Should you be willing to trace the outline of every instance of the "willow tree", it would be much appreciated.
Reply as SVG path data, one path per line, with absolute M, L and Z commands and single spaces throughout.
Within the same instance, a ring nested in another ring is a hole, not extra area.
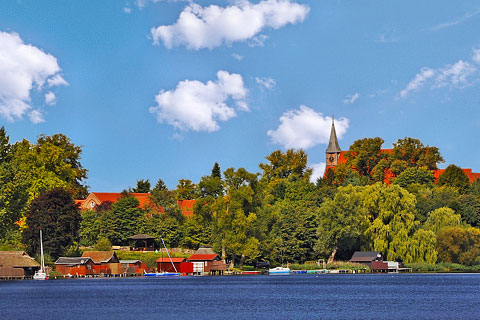
M 368 248 L 378 251 L 382 251 L 388 260 L 399 260 L 407 263 L 414 262 L 435 262 L 436 258 L 435 245 L 435 235 L 432 231 L 427 233 L 418 230 L 419 222 L 415 220 L 415 196 L 409 193 L 404 189 L 395 185 L 387 185 L 379 183 L 365 187 L 363 191 L 363 207 L 367 214 L 367 219 L 371 222 L 365 233 L 368 240 L 366 244 Z M 424 252 L 415 252 L 420 246 Z
M 348 252 L 359 248 L 364 234 L 368 227 L 368 221 L 363 206 L 363 188 L 350 185 L 346 187 L 339 187 L 334 199 L 325 201 L 320 207 L 317 233 L 318 239 L 314 249 L 320 256 L 329 257 L 329 262 L 332 262 L 339 249 Z

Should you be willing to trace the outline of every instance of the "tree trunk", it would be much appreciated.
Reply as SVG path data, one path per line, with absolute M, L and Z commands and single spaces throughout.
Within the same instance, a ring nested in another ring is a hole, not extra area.
M 226 257 L 226 252 L 225 243 L 225 239 L 222 239 L 222 259 L 225 259 Z
M 240 268 L 242 268 L 246 258 L 247 257 L 243 254 L 242 253 L 241 259 L 239 265 Z
M 327 263 L 333 263 L 334 261 L 335 256 L 337 252 L 338 248 L 335 246 L 333 251 L 329 257 Z

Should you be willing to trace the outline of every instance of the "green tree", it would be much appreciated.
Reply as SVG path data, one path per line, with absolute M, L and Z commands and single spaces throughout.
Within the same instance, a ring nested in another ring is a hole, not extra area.
M 219 165 L 216 161 L 212 169 L 211 173 L 211 177 L 214 177 L 222 179 L 221 178 L 221 170 Z
M 144 228 L 145 220 L 145 214 L 144 210 L 138 207 L 139 203 L 137 199 L 130 195 L 126 195 L 118 200 L 118 201 L 112 204 L 112 209 L 103 213 L 102 216 L 102 228 L 100 234 L 101 237 L 106 237 L 115 245 L 124 245 L 128 244 L 127 238 L 136 234 Z
M 472 265 L 478 262 L 478 258 L 480 254 L 480 230 L 472 227 L 467 228 L 457 227 L 449 227 L 441 230 L 437 236 L 437 248 L 439 255 L 439 260 L 445 262 L 458 263 L 466 265 Z
M 79 234 L 80 236 L 80 244 L 84 246 L 91 246 L 95 244 L 102 228 L 101 210 L 100 214 L 97 210 L 86 210 L 81 212 L 81 218 Z
M 462 218 L 462 220 L 474 227 L 480 227 L 480 198 L 472 194 L 466 194 L 458 197 L 458 211 Z
M 384 156 L 381 151 L 381 147 L 384 141 L 383 139 L 378 137 L 374 138 L 367 138 L 355 141 L 350 147 L 348 151 L 344 154 L 347 160 L 347 165 L 352 167 L 363 176 L 367 176 L 370 180 L 372 177 L 372 171 L 377 165 Z
M 159 179 L 156 184 L 152 191 L 152 192 L 159 191 L 163 191 L 168 189 L 166 185 L 162 179 Z
M 186 179 L 180 179 L 178 183 L 176 191 L 178 201 L 179 200 L 186 200 L 195 199 L 196 197 L 196 187 L 194 183 L 190 180 Z
M 26 222 L 27 228 L 22 232 L 23 242 L 27 245 L 27 249 L 30 254 L 39 253 L 39 230 L 43 230 L 43 241 L 45 252 L 54 257 L 58 257 L 64 254 L 65 250 L 77 240 L 81 217 L 78 208 L 75 204 L 70 193 L 60 188 L 56 188 L 41 195 L 31 203 L 30 208 L 26 216 Z
M 216 246 L 222 248 L 222 255 L 228 254 L 232 258 L 233 264 L 237 256 L 240 256 L 239 266 L 242 266 L 247 259 L 255 259 L 259 254 L 259 242 L 256 225 L 257 219 L 257 211 L 261 202 L 257 200 L 255 196 L 258 185 L 257 175 L 249 172 L 242 168 L 236 170 L 229 168 L 224 173 L 226 188 L 226 195 L 224 199 L 220 199 L 215 202 L 214 210 L 215 226 L 214 230 Z
M 197 186 L 197 189 L 200 197 L 206 197 L 210 196 L 214 198 L 218 198 L 224 194 L 224 184 L 220 177 L 211 175 L 212 176 L 203 176 Z
M 394 146 L 391 157 L 392 160 L 399 160 L 404 161 L 404 163 L 411 167 L 413 166 L 420 167 L 425 167 L 430 170 L 434 170 L 437 169 L 437 164 L 445 161 L 436 147 L 424 146 L 420 140 L 406 137 L 407 138 L 396 140 L 398 141 L 393 144 Z
M 444 186 L 444 185 L 453 187 L 458 189 L 461 194 L 467 192 L 470 187 L 469 177 L 464 173 L 462 169 L 457 166 L 452 164 L 447 167 L 443 173 L 439 178 L 438 183 L 439 186 Z
M 446 227 L 460 226 L 461 222 L 461 218 L 459 214 L 457 214 L 450 208 L 446 207 L 442 207 L 435 210 L 429 213 L 428 217 L 424 224 L 425 228 L 434 232 L 437 233 L 442 229 Z
M 419 184 L 431 185 L 434 181 L 434 177 L 432 171 L 422 167 L 410 167 L 405 170 L 401 173 L 395 178 L 393 183 L 405 188 L 414 183 Z
M 350 185 L 346 187 L 340 187 L 336 193 L 334 199 L 325 201 L 320 207 L 318 228 L 317 232 L 318 238 L 315 248 L 315 250 L 320 256 L 329 257 L 329 261 L 333 261 L 339 249 L 344 252 L 344 255 L 351 255 L 351 252 L 360 248 L 363 236 L 368 226 L 368 221 L 366 218 L 366 213 L 363 209 L 363 188 Z
M 435 186 L 432 188 L 425 185 L 413 184 L 408 187 L 409 192 L 413 193 L 416 197 L 417 202 L 416 205 L 416 219 L 421 222 L 424 222 L 427 218 L 429 212 L 442 207 L 448 207 L 458 212 L 459 205 L 458 203 L 459 195 L 457 189 L 452 187 L 444 186 Z
M 284 179 L 294 175 L 301 177 L 308 181 L 313 170 L 307 167 L 308 155 L 302 150 L 297 151 L 290 149 L 284 153 L 279 150 L 273 152 L 265 158 L 270 162 L 267 164 L 262 163 L 258 166 L 263 170 L 262 177 L 268 181 L 279 179 Z
M 480 179 L 476 179 L 472 184 L 470 190 L 470 192 L 474 195 L 478 197 L 480 197 Z
M 363 207 L 367 214 L 370 224 L 365 233 L 367 239 L 366 248 L 378 251 L 382 251 L 388 260 L 410 262 L 406 258 L 413 255 L 408 252 L 414 247 L 409 244 L 409 240 L 414 234 L 418 226 L 419 222 L 415 220 L 415 197 L 399 186 L 393 185 L 390 186 L 379 183 L 365 187 L 363 191 Z M 425 254 L 417 254 L 414 256 L 425 256 Z
M 74 145 L 68 137 L 62 134 L 55 134 L 51 136 L 42 135 L 38 138 L 36 148 L 37 154 L 42 155 L 44 152 L 48 154 L 53 150 L 59 153 L 58 156 L 59 160 L 66 164 L 66 168 L 61 168 L 61 166 L 52 164 L 47 161 L 43 162 L 47 166 L 51 166 L 51 170 L 57 174 L 71 189 L 72 193 L 75 198 L 83 198 L 89 195 L 86 186 L 82 185 L 83 180 L 87 178 L 87 170 L 82 165 L 80 161 L 83 147 Z M 52 149 L 51 146 L 57 147 Z
M 1 165 L 6 162 L 10 161 L 12 155 L 11 152 L 11 145 L 9 141 L 9 137 L 3 125 L 0 129 L 0 165 Z
M 108 238 L 102 237 L 98 239 L 98 240 L 94 245 L 94 249 L 97 251 L 109 251 L 112 249 L 112 245 Z
M 136 185 L 137 183 L 136 188 L 134 188 L 133 187 L 132 192 L 137 193 L 149 193 L 150 191 L 151 185 L 149 179 L 143 180 L 142 178 L 141 180 L 137 180 Z

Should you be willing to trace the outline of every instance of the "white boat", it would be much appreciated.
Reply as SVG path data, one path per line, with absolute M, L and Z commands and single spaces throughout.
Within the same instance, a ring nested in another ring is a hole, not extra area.
M 144 275 L 144 276 L 149 277 L 164 277 L 179 276 L 181 275 L 177 270 L 172 260 L 168 250 L 164 242 L 163 238 L 161 238 L 162 242 L 163 245 L 166 251 L 172 265 L 175 271 L 176 272 L 163 272 L 165 271 L 157 272 L 153 272 L 149 273 L 145 272 Z
M 277 268 L 273 268 L 269 269 L 269 274 L 272 275 L 289 275 L 290 273 L 290 269 L 285 267 L 275 267 Z
M 47 280 L 48 278 L 48 277 L 45 271 L 45 265 L 44 258 L 43 245 L 42 234 L 42 230 L 40 230 L 40 238 L 41 256 L 41 266 L 40 270 L 37 270 L 34 275 L 33 278 L 35 280 Z
M 176 272 L 162 272 L 146 273 L 145 271 L 144 276 L 149 277 L 155 277 L 176 276 L 180 276 L 180 273 Z

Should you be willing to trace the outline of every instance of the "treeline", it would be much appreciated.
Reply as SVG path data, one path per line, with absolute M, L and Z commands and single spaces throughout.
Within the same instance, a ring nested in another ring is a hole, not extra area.
M 87 193 L 81 182 L 87 175 L 80 163 L 81 148 L 73 145 L 64 135 L 42 136 L 34 146 L 25 141 L 10 145 L 3 127 L 0 133 L 0 176 L 3 182 L 0 186 L 1 239 L 4 247 L 25 246 L 31 253 L 38 249 L 37 230 L 41 228 L 55 240 L 44 245 L 53 256 L 74 253 L 79 245 L 91 246 L 107 240 L 114 245 L 126 245 L 128 237 L 138 233 L 146 233 L 164 239 L 168 246 L 196 249 L 203 244 L 212 245 L 219 254 L 239 265 L 265 259 L 272 263 L 313 261 L 322 258 L 349 259 L 355 250 L 380 250 L 390 260 L 419 263 L 451 262 L 469 265 L 480 264 L 480 179 L 471 184 L 461 168 L 449 165 L 436 184 L 432 173 L 443 160 L 437 148 L 423 145 L 419 140 L 408 138 L 398 140 L 391 151 L 381 150 L 381 138 L 357 140 L 345 155 L 346 161 L 314 183 L 309 182 L 312 172 L 307 165 L 307 154 L 301 150 L 276 151 L 267 156 L 264 163 L 259 164 L 260 173 L 253 173 L 241 168 L 229 168 L 223 171 L 216 162 L 211 171 L 197 182 L 181 178 L 175 190 L 169 190 L 161 179 L 152 188 L 148 179 L 138 180 L 136 188 L 124 191 L 124 197 L 115 203 L 104 203 L 93 210 L 79 212 L 72 199 Z M 176 200 L 195 199 L 194 215 L 188 219 L 183 216 Z M 151 205 L 147 208 L 138 208 L 138 201 L 128 193 L 151 191 Z M 47 147 L 55 151 L 56 157 L 42 158 L 42 150 Z

